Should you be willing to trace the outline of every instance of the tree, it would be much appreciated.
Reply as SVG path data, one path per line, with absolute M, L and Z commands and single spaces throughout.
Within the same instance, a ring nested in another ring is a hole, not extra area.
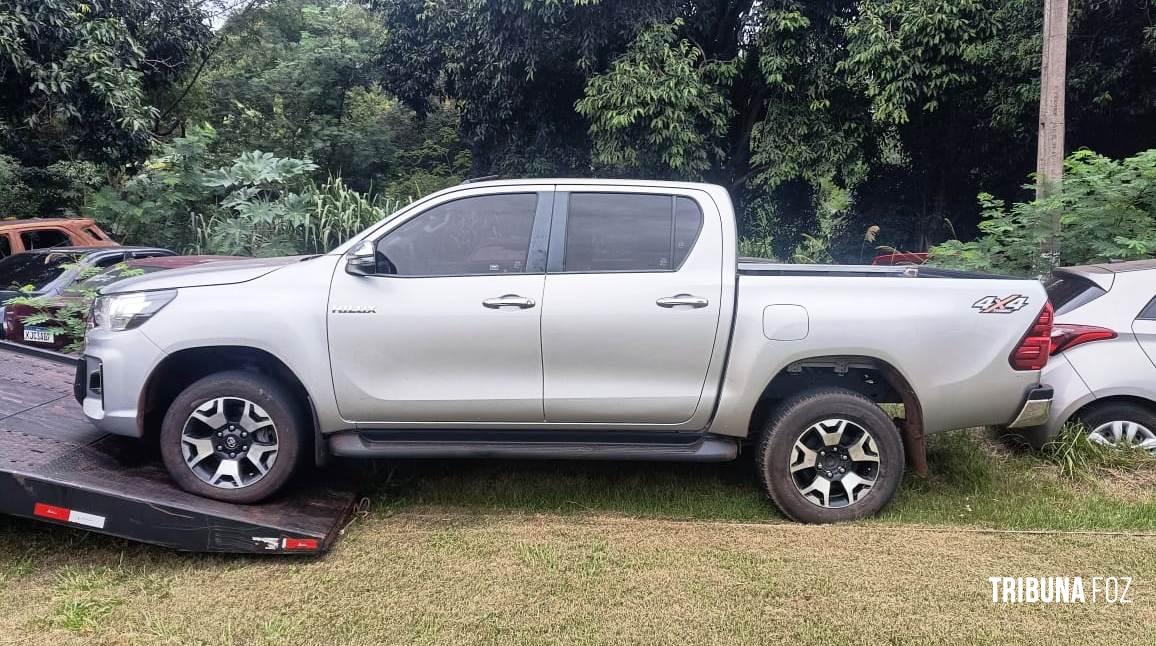
M 385 41 L 385 28 L 359 4 L 337 0 L 287 0 L 233 16 L 222 28 L 220 45 L 184 109 L 190 122 L 210 122 L 220 134 L 214 146 L 222 159 L 257 148 L 289 157 L 307 157 L 316 161 L 319 176 L 340 176 L 353 188 L 363 191 L 395 190 L 395 185 L 415 184 L 402 190 L 429 191 L 458 180 L 468 166 L 468 159 L 456 133 L 457 111 L 442 101 L 423 106 L 429 119 L 422 119 L 382 89 L 374 59 Z
M 184 73 L 211 35 L 193 0 L 9 0 L 0 7 L 0 144 L 3 151 L 29 165 L 42 166 L 63 159 L 81 159 L 114 163 L 141 158 L 152 143 L 155 120 L 160 113 L 155 101 Z
M 1033 162 L 1042 12 L 1037 0 L 767 0 L 692 0 L 688 2 L 557 2 L 380 0 L 374 3 L 390 39 L 379 60 L 386 87 L 419 112 L 433 98 L 450 98 L 462 109 L 462 133 L 473 150 L 474 173 L 638 175 L 710 180 L 730 187 L 748 223 L 775 230 L 777 253 L 786 256 L 811 231 L 851 249 L 835 255 L 857 256 L 864 228 L 880 224 L 880 243 L 917 249 L 945 236 L 947 219 L 963 232 L 973 231 L 979 217 L 973 196 L 983 188 L 1013 194 Z M 1153 22 L 1146 4 L 1112 0 L 1073 3 L 1069 102 L 1082 106 L 1080 117 L 1069 120 L 1072 140 L 1120 156 L 1156 144 Z M 833 217 L 846 221 L 847 240 L 829 235 Z M 1128 137 L 1105 126 L 1122 123 Z
M 676 2 L 647 0 L 540 2 L 522 2 L 518 0 L 463 0 L 459 2 L 427 2 L 423 0 L 371 0 L 388 31 L 388 42 L 378 57 L 385 87 L 422 115 L 437 99 L 451 98 L 461 113 L 461 133 L 471 147 L 472 174 L 550 175 L 590 168 L 590 146 L 585 123 L 575 114 L 574 105 L 582 96 L 587 76 L 605 67 L 645 26 L 677 17 Z

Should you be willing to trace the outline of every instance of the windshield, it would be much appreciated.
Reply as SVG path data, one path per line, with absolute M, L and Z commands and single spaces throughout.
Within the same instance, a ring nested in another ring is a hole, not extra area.
M 33 291 L 40 291 L 66 271 L 70 264 L 77 262 L 79 258 L 75 254 L 63 253 L 15 254 L 0 260 L 0 288 L 17 291 L 29 288 Z
M 128 278 L 164 270 L 166 267 L 149 266 L 139 267 L 130 267 L 122 262 L 108 269 L 76 283 L 62 292 L 66 296 L 79 296 L 89 292 L 94 292 L 107 285 Z

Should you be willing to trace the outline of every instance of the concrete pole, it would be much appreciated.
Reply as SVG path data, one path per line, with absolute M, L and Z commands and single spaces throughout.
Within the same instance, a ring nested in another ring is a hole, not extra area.
M 1037 198 L 1044 198 L 1060 190 L 1062 179 L 1064 152 L 1066 61 L 1068 21 L 1068 0 L 1044 0 L 1044 24 L 1039 117 L 1039 134 L 1037 154 Z M 1060 210 L 1056 209 L 1051 215 L 1048 249 L 1052 264 L 1059 258 Z

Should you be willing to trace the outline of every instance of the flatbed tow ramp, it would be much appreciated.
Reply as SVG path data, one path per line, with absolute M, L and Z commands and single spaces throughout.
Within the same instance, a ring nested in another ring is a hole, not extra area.
M 321 554 L 329 549 L 339 534 L 356 500 L 350 490 L 317 483 L 302 483 L 267 504 L 236 505 L 203 498 L 182 491 L 173 484 L 156 454 L 137 440 L 103 434 L 86 421 L 73 395 L 74 360 L 69 356 L 4 343 L 0 348 L 0 513 L 44 521 L 184 551 L 203 552 L 286 554 Z

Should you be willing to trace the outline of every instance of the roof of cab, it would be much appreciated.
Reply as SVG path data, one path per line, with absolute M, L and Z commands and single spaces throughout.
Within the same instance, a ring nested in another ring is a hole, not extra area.
M 676 188 L 691 188 L 703 190 L 718 189 L 719 185 L 704 183 L 658 180 L 617 179 L 605 178 L 511 178 L 507 179 L 491 179 L 469 180 L 446 190 L 450 190 L 494 186 L 547 185 L 589 185 L 612 186 L 661 187 Z
M 23 228 L 43 226 L 64 225 L 76 225 L 85 226 L 95 224 L 94 220 L 90 218 L 24 218 L 22 219 L 0 219 L 0 228 Z

